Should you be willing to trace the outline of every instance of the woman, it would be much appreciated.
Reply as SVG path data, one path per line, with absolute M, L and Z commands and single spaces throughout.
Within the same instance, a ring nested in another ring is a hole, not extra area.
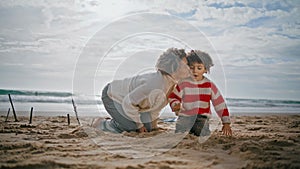
M 157 127 L 157 120 L 159 116 L 159 112 L 167 105 L 167 97 L 173 90 L 178 81 L 191 75 L 190 74 L 184 49 L 170 48 L 159 57 L 156 64 L 157 72 L 139 75 L 121 80 L 115 80 L 106 85 L 102 92 L 102 100 L 106 110 L 111 115 L 112 119 L 98 120 L 93 126 L 101 129 L 104 131 L 108 131 L 118 133 L 125 131 L 130 132 L 132 131 L 143 132 L 151 131 Z

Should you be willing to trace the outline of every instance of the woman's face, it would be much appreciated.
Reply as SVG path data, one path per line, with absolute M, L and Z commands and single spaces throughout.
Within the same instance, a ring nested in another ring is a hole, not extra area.
M 174 72 L 172 76 L 178 81 L 185 78 L 190 77 L 192 74 L 189 67 L 188 67 L 187 63 L 187 59 L 185 58 L 183 58 L 180 62 L 178 69 L 177 68 L 176 72 Z

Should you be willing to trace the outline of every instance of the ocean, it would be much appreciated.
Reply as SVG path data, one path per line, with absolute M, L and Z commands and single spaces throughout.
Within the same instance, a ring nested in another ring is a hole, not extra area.
M 69 114 L 74 115 L 74 110 L 72 102 L 72 99 L 74 99 L 77 111 L 79 116 L 107 116 L 105 109 L 101 101 L 101 95 L 79 95 L 73 94 L 69 92 L 60 92 L 38 91 L 14 90 L 0 89 L 0 115 L 6 116 L 9 108 L 12 116 L 12 107 L 9 100 L 8 94 L 12 95 L 11 96 L 14 107 L 18 115 L 28 115 L 32 106 L 34 111 L 34 115 L 49 116 L 55 116 L 60 115 L 64 116 L 69 113 Z M 226 97 L 226 102 L 228 107 L 231 114 L 245 114 L 276 113 L 295 113 L 300 114 L 300 101 L 286 100 L 255 99 L 227 98 Z M 169 116 L 175 115 L 170 110 L 169 106 L 165 106 L 167 107 L 161 111 L 162 115 Z

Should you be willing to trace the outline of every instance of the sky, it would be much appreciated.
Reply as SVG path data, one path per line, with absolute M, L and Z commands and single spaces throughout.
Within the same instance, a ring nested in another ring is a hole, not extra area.
M 225 96 L 229 98 L 251 98 L 300 100 L 300 1 L 269 0 L 265 1 L 255 0 L 237 1 L 233 0 L 221 1 L 217 0 L 207 1 L 175 0 L 169 1 L 117 0 L 97 1 L 70 0 L 64 1 L 21 0 L 9 1 L 0 1 L 0 88 L 7 89 L 65 91 L 99 94 L 106 83 L 112 80 L 143 73 L 154 70 L 155 62 L 158 56 L 169 47 L 185 48 L 187 52 L 191 49 L 198 49 L 209 53 L 213 58 L 215 65 L 208 76 L 212 78 Z

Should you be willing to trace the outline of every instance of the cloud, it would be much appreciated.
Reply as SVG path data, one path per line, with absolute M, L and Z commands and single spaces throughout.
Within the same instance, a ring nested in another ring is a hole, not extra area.
M 194 16 L 197 11 L 197 9 L 193 9 L 187 12 L 178 13 L 175 11 L 171 10 L 167 10 L 169 14 L 170 13 L 172 15 L 176 16 L 181 18 L 188 19 Z
M 244 26 L 252 28 L 255 28 L 266 25 L 267 24 L 269 24 L 267 23 L 271 21 L 276 17 L 266 16 L 261 16 L 263 17 L 256 18 L 251 20 L 244 25 Z
M 41 16 L 41 8 L 31 7 L 27 7 L 15 6 L 13 7 L 1 7 L 0 13 L 1 17 L 0 18 L 0 22 L 2 23 L 0 27 L 1 29 L 5 28 L 7 29 L 11 28 L 26 29 L 32 29 L 39 28 L 40 24 L 42 24 L 44 19 L 42 14 Z
M 299 80 L 297 72 L 299 72 L 300 34 L 299 9 L 300 5 L 299 1 L 260 1 L 256 0 L 202 1 L 193 0 L 185 1 L 175 1 L 171 0 L 165 1 L 156 0 L 150 1 L 96 1 L 92 0 L 84 1 L 77 0 L 73 1 L 38 1 L 19 0 L 15 1 L 0 1 L 0 51 L 1 79 L 0 84 L 8 87 L 21 86 L 22 82 L 26 83 L 25 87 L 42 87 L 29 82 L 30 77 L 34 77 L 38 84 L 46 88 L 53 87 L 50 82 L 57 81 L 56 87 L 63 86 L 70 89 L 71 80 L 76 61 L 82 50 L 92 37 L 107 26 L 124 17 L 144 12 L 165 14 L 181 18 L 188 24 L 193 26 L 203 33 L 201 37 L 193 32 L 188 31 L 185 27 L 179 26 L 177 35 L 188 36 L 195 46 L 210 53 L 216 61 L 218 66 L 223 65 L 227 79 L 229 94 L 233 96 L 242 93 L 246 96 L 250 93 L 255 93 L 259 96 L 272 95 L 271 92 L 262 91 L 268 88 L 284 93 L 283 85 L 279 84 L 282 78 L 291 91 L 296 91 Z M 115 46 L 107 62 L 107 67 L 100 71 L 104 72 L 103 78 L 109 79 L 108 75 L 115 64 L 122 61 L 121 54 L 134 54 L 145 49 L 161 50 L 169 45 L 181 46 L 167 38 L 160 38 L 152 36 L 138 36 Z M 163 26 L 170 28 L 175 25 L 164 25 L 166 18 L 156 18 L 154 24 L 144 26 L 153 28 Z M 116 40 L 114 34 L 108 41 L 92 45 L 98 45 L 100 50 L 107 44 Z M 124 28 L 129 28 L 120 24 L 116 29 L 112 30 L 116 36 L 121 33 Z M 247 93 L 243 92 L 245 86 L 252 89 Z M 210 76 L 218 77 L 219 69 Z M 97 59 L 97 51 L 90 51 Z M 259 92 L 253 92 L 256 88 L 261 85 Z M 140 64 L 146 64 L 148 60 L 144 59 Z M 125 66 L 121 70 L 126 74 Z M 131 27 L 132 30 L 139 30 L 135 27 Z M 11 76 L 15 80 L 7 80 Z M 296 94 L 289 97 L 297 98 Z M 127 64 L 131 66 L 129 62 L 122 62 Z M 88 65 L 85 70 L 89 72 Z M 89 56 L 84 57 L 89 61 Z M 133 69 L 127 70 L 134 73 Z M 259 79 L 254 81 L 250 78 Z M 198 39 L 205 39 L 205 42 Z M 147 21 L 148 17 L 143 19 Z
M 218 2 L 214 2 L 207 5 L 209 7 L 213 7 L 217 9 L 223 9 L 237 7 L 246 7 L 246 5 L 242 3 L 238 2 L 230 3 L 226 2 L 222 2 L 216 3 Z

